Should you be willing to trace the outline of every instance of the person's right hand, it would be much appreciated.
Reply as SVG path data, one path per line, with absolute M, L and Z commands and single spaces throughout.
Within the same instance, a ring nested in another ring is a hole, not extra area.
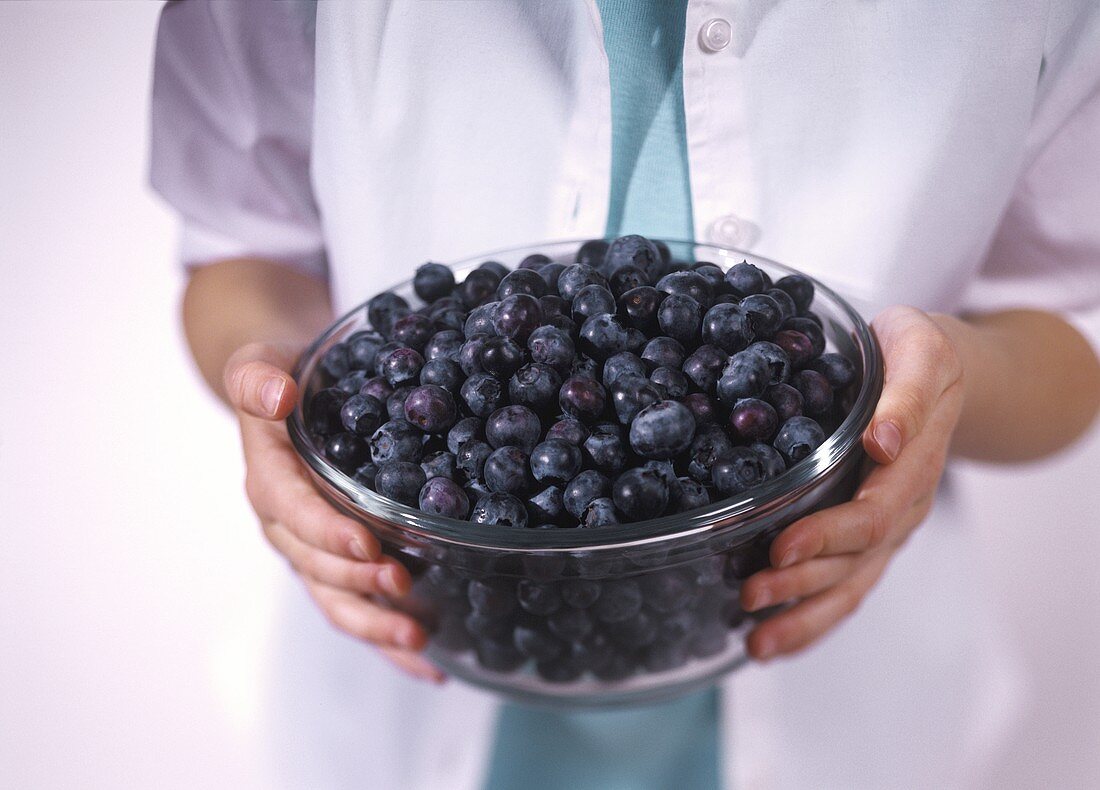
M 337 512 L 314 488 L 290 440 L 284 421 L 293 408 L 299 393 L 290 372 L 295 354 L 291 348 L 255 343 L 242 347 L 229 358 L 224 371 L 224 386 L 229 399 L 239 418 L 246 469 L 246 492 L 270 544 L 287 559 L 329 621 L 340 630 L 376 646 L 399 668 L 418 678 L 440 683 L 445 676 L 419 654 L 427 639 L 424 629 L 410 616 L 373 603 L 371 596 L 396 600 L 410 592 L 411 579 L 407 570 L 395 560 L 382 554 L 379 542 L 362 524 Z

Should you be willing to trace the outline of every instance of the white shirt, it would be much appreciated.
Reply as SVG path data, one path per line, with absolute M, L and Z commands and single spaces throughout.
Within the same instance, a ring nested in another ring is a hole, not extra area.
M 1085 310 L 1100 302 L 1100 8 L 1093 3 L 1028 1 L 783 3 L 694 1 L 688 3 L 684 54 L 684 97 L 696 238 L 744 248 L 802 269 L 838 289 L 869 316 L 900 301 L 938 312 L 1028 304 L 1049 309 Z M 338 312 L 349 308 L 431 259 L 445 261 L 531 241 L 603 235 L 610 187 L 610 84 L 595 2 L 357 2 L 304 5 L 187 2 L 166 7 L 158 40 L 153 106 L 152 181 L 184 217 L 183 262 L 192 266 L 242 254 L 274 258 L 329 280 Z M 741 671 L 725 682 L 723 770 L 729 787 L 947 787 L 975 785 L 993 761 L 1017 691 L 1012 659 L 997 635 L 995 602 L 986 599 L 964 515 L 943 498 L 857 613 L 819 646 L 796 659 Z M 444 692 L 414 684 L 329 631 L 305 602 L 297 601 L 304 629 L 283 657 L 314 683 L 284 681 L 280 702 L 292 786 L 473 789 L 482 780 L 495 700 L 455 682 Z

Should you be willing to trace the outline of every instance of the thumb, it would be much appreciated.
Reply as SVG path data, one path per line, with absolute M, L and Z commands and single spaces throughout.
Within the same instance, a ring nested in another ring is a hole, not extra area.
M 289 414 L 297 399 L 297 386 L 289 372 L 293 365 L 293 354 L 288 348 L 268 343 L 252 343 L 238 349 L 227 362 L 224 371 L 223 382 L 228 399 L 235 410 L 267 420 L 282 420 Z
M 920 433 L 945 391 L 961 380 L 962 366 L 953 342 L 933 319 L 922 311 L 912 307 L 896 306 L 883 310 L 871 324 L 882 349 L 885 372 L 883 388 L 875 413 L 863 439 L 865 450 L 877 463 L 891 463 L 909 442 Z

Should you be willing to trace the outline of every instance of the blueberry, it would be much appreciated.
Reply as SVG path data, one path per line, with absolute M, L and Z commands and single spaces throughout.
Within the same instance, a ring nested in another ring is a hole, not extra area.
M 524 625 L 517 625 L 513 633 L 514 643 L 518 651 L 527 657 L 540 661 L 549 661 L 559 656 L 563 651 L 565 646 L 563 642 L 556 637 L 538 628 Z
M 414 276 L 413 285 L 414 290 L 419 297 L 427 303 L 450 294 L 455 286 L 455 280 L 453 274 L 449 268 L 441 264 L 428 262 L 418 267 Z
M 744 446 L 735 446 L 729 453 L 715 462 L 712 468 L 712 482 L 721 496 L 728 497 L 741 493 L 754 487 L 764 481 L 764 468 L 759 456 L 749 448 Z
M 577 292 L 571 304 L 571 316 L 575 322 L 582 324 L 590 316 L 605 313 L 614 313 L 617 308 L 616 300 L 609 289 L 600 285 L 588 285 Z
M 706 486 L 702 483 L 687 477 L 678 478 L 670 506 L 671 512 L 681 513 L 710 504 L 710 495 Z
M 550 366 L 560 373 L 568 371 L 575 354 L 575 349 L 573 341 L 567 332 L 552 326 L 543 326 L 535 330 L 528 338 L 527 345 L 533 361 Z
M 669 613 L 660 620 L 658 628 L 658 635 L 660 639 L 674 642 L 683 640 L 696 630 L 697 624 L 697 619 L 695 614 L 689 610 L 682 609 Z
M 764 272 L 753 264 L 742 262 L 731 267 L 726 273 L 726 283 L 733 293 L 739 297 L 761 293 L 765 290 L 766 284 Z
M 372 327 L 384 335 L 388 333 L 394 318 L 407 313 L 409 309 L 408 302 L 403 298 L 391 292 L 383 292 L 369 300 L 367 309 L 368 319 Z
M 532 410 L 522 405 L 509 405 L 495 410 L 487 419 L 485 425 L 486 440 L 495 448 L 511 445 L 520 448 L 526 452 L 530 452 L 538 442 L 541 432 L 541 422 Z
M 474 523 L 506 526 L 520 528 L 526 528 L 528 521 L 528 515 L 521 501 L 510 494 L 499 492 L 493 492 L 480 498 L 473 508 L 470 519 Z
M 647 375 L 647 367 L 637 354 L 630 352 L 620 352 L 609 357 L 604 364 L 602 379 L 605 389 L 612 390 L 617 380 L 626 375 L 632 375 L 644 379 Z
M 366 380 L 359 390 L 359 394 L 368 395 L 375 398 L 381 402 L 385 402 L 393 392 L 393 388 L 385 378 L 381 376 L 376 376 Z
M 715 622 L 701 624 L 699 628 L 692 634 L 689 640 L 689 644 L 692 654 L 699 658 L 706 658 L 720 654 L 725 649 L 728 639 L 727 631 L 721 623 Z
M 351 432 L 341 432 L 332 436 L 325 442 L 324 453 L 326 457 L 335 467 L 348 474 L 352 474 L 355 470 L 369 459 L 369 453 L 368 446 L 360 436 Z
M 563 311 L 560 305 L 565 303 L 561 300 L 557 290 L 557 282 L 562 272 L 567 267 L 563 264 L 551 262 L 540 267 L 536 270 L 546 285 L 546 292 L 543 296 L 539 297 L 540 303 L 543 307 L 544 316 L 547 315 L 547 305 L 555 303 L 546 301 L 547 299 L 556 300 L 559 304 L 552 314 L 561 315 Z
M 536 300 L 547 293 L 546 284 L 536 271 L 528 269 L 518 269 L 510 272 L 502 278 L 496 292 L 496 298 L 501 301 L 512 295 L 524 295 L 532 297 Z
M 751 343 L 747 350 L 756 353 L 765 359 L 771 372 L 769 383 L 774 384 L 783 383 L 789 380 L 792 368 L 790 359 L 782 348 L 774 343 L 767 341 L 758 341 Z
M 456 482 L 459 476 L 456 456 L 448 451 L 437 451 L 424 456 L 420 464 L 425 476 L 429 481 L 436 477 L 443 477 Z
M 713 393 L 729 358 L 728 354 L 719 347 L 708 344 L 702 344 L 685 359 L 682 369 L 689 380 L 704 393 Z
M 321 360 L 321 368 L 327 375 L 333 379 L 339 379 L 346 375 L 351 368 L 348 358 L 347 349 L 343 343 L 338 343 L 326 351 Z
M 474 611 L 486 617 L 499 620 L 511 614 L 517 607 L 514 584 L 508 580 L 500 578 L 479 580 L 471 580 L 467 587 L 467 595 L 468 601 Z
M 625 467 L 627 456 L 622 439 L 618 434 L 595 431 L 584 441 L 584 448 L 595 467 L 602 472 L 609 474 L 616 474 Z
M 611 580 L 604 583 L 599 598 L 591 608 L 597 620 L 604 623 L 614 623 L 626 621 L 638 614 L 642 610 L 643 598 L 641 590 L 637 582 L 627 579 Z
M 557 284 L 558 292 L 562 299 L 571 303 L 577 294 L 585 287 L 589 285 L 599 285 L 606 288 L 608 284 L 606 278 L 591 266 L 583 264 L 575 264 L 566 267 L 559 276 Z
M 308 430 L 314 434 L 325 435 L 335 433 L 343 430 L 342 416 L 342 407 L 349 398 L 349 394 L 337 388 L 327 388 L 319 391 L 309 400 L 306 412 L 306 421 Z
M 729 455 L 733 448 L 733 443 L 723 429 L 712 423 L 698 429 L 690 447 L 690 459 L 688 465 L 688 472 L 691 477 L 700 482 L 707 483 L 711 481 L 713 465 L 720 459 Z
M 755 294 L 744 297 L 741 301 L 739 307 L 748 319 L 754 335 L 760 339 L 766 339 L 772 337 L 779 328 L 783 318 L 781 310 L 777 302 L 771 297 L 765 294 Z
M 552 366 L 542 363 L 535 362 L 522 366 L 509 380 L 509 395 L 512 402 L 541 410 L 554 404 L 562 383 L 561 377 Z
M 563 486 L 580 472 L 582 460 L 580 449 L 562 439 L 548 439 L 535 446 L 530 455 L 531 472 L 536 480 L 543 484 Z
M 690 385 L 686 376 L 677 368 L 661 366 L 653 370 L 650 376 L 650 381 L 666 392 L 669 398 L 680 400 L 687 395 Z
M 433 321 L 426 316 L 416 313 L 412 313 L 394 320 L 389 336 L 392 341 L 418 351 L 423 351 L 427 343 L 437 330 Z
M 619 300 L 625 293 L 633 289 L 649 285 L 648 279 L 642 270 L 632 265 L 627 265 L 619 268 L 609 278 L 609 287 L 612 294 Z
M 697 393 L 690 393 L 683 398 L 682 402 L 692 413 L 697 425 L 699 426 L 709 423 L 714 423 L 717 419 L 717 406 L 713 399 L 708 394 L 695 392 Z
M 630 677 L 637 669 L 637 663 L 632 652 L 610 652 L 605 662 L 592 667 L 593 675 L 599 680 L 610 683 L 623 681 Z
M 775 409 L 766 401 L 755 398 L 744 398 L 736 402 L 730 412 L 729 421 L 731 435 L 747 443 L 771 440 L 779 426 L 779 420 Z
M 573 360 L 570 369 L 570 376 L 582 375 L 598 381 L 600 376 L 601 367 L 601 363 L 588 355 L 583 353 L 578 353 Z
M 371 460 L 379 466 L 392 461 L 401 461 L 418 462 L 422 454 L 422 433 L 406 421 L 401 419 L 393 419 L 379 426 L 369 441 Z
M 569 482 L 564 492 L 564 504 L 567 511 L 575 518 L 579 520 L 587 507 L 595 499 L 608 496 L 610 492 L 610 484 L 607 478 L 597 471 L 593 470 L 586 470 L 581 472 Z
M 475 643 L 475 651 L 479 664 L 485 669 L 497 672 L 512 672 L 519 668 L 528 659 L 517 650 L 511 640 L 495 639 L 481 639 Z
M 754 337 L 754 330 L 750 318 L 739 305 L 723 303 L 710 308 L 703 317 L 701 333 L 704 342 L 714 345 L 731 354 L 746 348 Z
M 820 322 L 810 317 L 800 316 L 785 320 L 780 327 L 785 330 L 793 330 L 804 334 L 811 341 L 811 357 L 819 357 L 825 352 L 826 341 Z
M 641 270 L 646 276 L 649 283 L 656 283 L 666 271 L 666 266 L 657 247 L 649 240 L 639 235 L 628 235 L 617 238 L 610 243 L 601 270 L 610 277 L 619 267 L 631 265 Z
M 697 345 L 703 313 L 701 304 L 690 297 L 678 294 L 674 294 L 665 298 L 658 309 L 658 323 L 664 334 L 676 339 L 686 346 L 692 346 Z
M 680 572 L 672 570 L 664 570 L 643 575 L 637 580 L 642 592 L 646 605 L 655 612 L 666 614 L 682 609 L 688 604 L 692 592 L 690 583 Z
M 484 371 L 481 361 L 481 354 L 484 348 L 485 343 L 491 335 L 480 333 L 468 337 L 459 350 L 457 360 L 464 374 L 470 376 Z
M 786 471 L 786 463 L 781 455 L 775 448 L 768 444 L 761 442 L 756 442 L 749 446 L 759 457 L 763 466 L 764 472 L 764 479 L 769 480 L 779 476 Z
M 469 273 L 463 282 L 456 288 L 455 292 L 468 309 L 472 309 L 492 299 L 503 276 L 495 271 L 485 268 L 479 268 Z
M 740 351 L 730 357 L 716 386 L 718 397 L 726 405 L 732 408 L 740 398 L 758 397 L 763 393 L 771 377 L 771 371 L 766 360 L 758 354 L 748 351 Z
M 835 390 L 841 390 L 856 382 L 856 372 L 854 364 L 846 357 L 838 353 L 828 352 L 808 363 L 807 367 L 823 375 L 831 387 Z
M 469 439 L 462 444 L 456 454 L 456 465 L 470 480 L 483 480 L 485 463 L 494 450 L 488 444 L 477 439 Z
M 700 274 L 693 271 L 681 271 L 667 274 L 658 281 L 655 287 L 662 292 L 669 294 L 676 294 L 688 296 L 701 305 L 705 306 L 710 305 L 713 293 L 709 281 Z
M 814 298 L 814 286 L 812 281 L 804 275 L 794 274 L 783 277 L 775 283 L 775 287 L 787 293 L 793 301 L 799 314 L 809 310 Z
M 527 507 L 531 516 L 537 523 L 554 524 L 560 522 L 564 513 L 564 501 L 562 488 L 558 486 L 549 486 L 527 500 Z
M 340 418 L 344 428 L 362 436 L 370 436 L 381 425 L 385 411 L 383 404 L 373 397 L 368 395 L 355 394 L 348 398 L 340 409 Z
M 600 239 L 593 239 L 583 243 L 578 250 L 575 259 L 575 263 L 587 265 L 594 268 L 601 265 L 606 255 L 609 244 L 606 240 Z
M 395 350 L 387 356 L 383 364 L 381 372 L 388 382 L 395 387 L 404 383 L 411 383 L 417 381 L 425 361 L 421 354 L 413 348 L 402 347 Z
M 454 329 L 447 329 L 436 332 L 428 341 L 424 350 L 424 356 L 427 361 L 443 359 L 457 360 L 458 355 L 465 341 L 465 337 L 462 331 Z
M 464 322 L 463 329 L 464 336 L 468 339 L 480 334 L 494 336 L 498 334 L 496 326 L 496 315 L 501 303 L 497 301 L 491 301 L 474 308 L 467 316 Z
M 618 313 L 624 317 L 624 322 L 628 325 L 648 333 L 654 333 L 658 327 L 658 310 L 667 295 L 651 286 L 641 286 L 625 292 L 618 298 Z
M 824 375 L 814 370 L 806 369 L 798 372 L 792 379 L 791 383 L 803 397 L 803 410 L 805 414 L 815 417 L 825 414 L 833 404 L 833 393 L 832 388 Z
M 420 383 L 426 385 L 436 385 L 453 393 L 457 392 L 466 378 L 459 364 L 454 359 L 438 358 L 426 362 L 420 373 Z
M 508 445 L 494 450 L 485 461 L 483 472 L 483 478 L 486 485 L 491 491 L 510 494 L 516 497 L 524 497 L 533 487 L 533 481 L 530 474 L 528 458 L 524 451 L 517 447 Z
M 644 611 L 639 611 L 630 618 L 608 624 L 606 629 L 608 634 L 614 642 L 630 650 L 637 650 L 653 643 L 657 637 L 658 628 L 657 621 L 650 615 Z
M 542 324 L 542 312 L 538 299 L 525 293 L 516 293 L 503 298 L 495 313 L 494 325 L 498 334 L 520 344 L 525 343 L 532 332 Z
M 523 351 L 513 340 L 500 336 L 484 339 L 480 359 L 483 370 L 506 382 L 522 365 L 524 360 Z
M 488 373 L 475 373 L 469 377 L 460 389 L 460 394 L 468 409 L 475 416 L 486 418 L 500 405 L 504 398 L 502 382 Z
M 703 261 L 695 263 L 692 267 L 691 270 L 703 277 L 707 282 L 710 287 L 710 294 L 717 294 L 725 290 L 727 286 L 725 279 L 725 274 L 722 269 L 713 263 Z
M 380 495 L 395 501 L 415 508 L 419 501 L 419 495 L 426 482 L 426 476 L 419 465 L 405 461 L 392 461 L 378 466 L 375 483 L 375 489 Z
M 782 454 L 788 465 L 792 465 L 802 460 L 809 455 L 825 441 L 824 429 L 814 419 L 804 416 L 797 416 L 789 419 L 781 426 L 772 445 Z
M 381 334 L 374 331 L 364 330 L 355 333 L 348 338 L 346 344 L 348 362 L 351 369 L 370 371 L 375 370 L 375 359 L 378 351 L 386 341 Z
M 810 361 L 813 357 L 813 343 L 807 335 L 799 331 L 785 329 L 776 333 L 773 339 L 776 345 L 780 347 L 789 358 L 792 367 L 801 367 Z
M 387 420 L 398 419 L 405 420 L 404 403 L 408 395 L 415 387 L 410 384 L 397 387 L 390 395 L 385 404 Z
M 566 604 L 577 609 L 586 609 L 594 604 L 600 596 L 602 587 L 599 582 L 585 579 L 569 579 L 562 582 L 561 593 Z
M 668 459 L 674 457 L 688 448 L 694 436 L 695 422 L 690 411 L 679 402 L 664 400 L 646 407 L 635 416 L 630 425 L 629 440 L 634 451 L 644 457 L 654 459 Z
M 520 605 L 525 611 L 540 617 L 546 617 L 559 610 L 564 605 L 558 586 L 551 583 L 537 583 L 528 579 L 523 579 L 518 582 L 517 589 L 517 598 Z
M 672 641 L 656 640 L 645 649 L 642 660 L 647 671 L 654 673 L 670 671 L 684 665 L 690 656 L 687 644 L 683 641 Z
M 588 317 L 581 326 L 579 337 L 582 350 L 594 359 L 604 360 L 613 355 L 625 351 L 638 351 L 645 342 L 645 337 L 640 331 L 630 327 L 623 326 L 616 317 L 607 312 Z
M 482 480 L 476 479 L 468 479 L 463 487 L 471 501 L 475 502 L 492 493 L 490 489 L 486 486 Z
M 796 316 L 798 312 L 797 307 L 793 300 L 788 293 L 777 288 L 770 288 L 764 292 L 773 299 L 779 308 L 781 317 L 781 322 Z
M 373 490 L 375 487 L 375 483 L 378 467 L 372 461 L 368 461 L 357 468 L 353 476 L 354 480 L 360 484 Z
M 661 366 L 680 369 L 684 361 L 686 354 L 684 347 L 680 342 L 670 337 L 659 336 L 653 338 L 647 342 L 640 355 L 641 359 L 650 363 L 652 369 Z
M 546 439 L 562 439 L 575 446 L 580 447 L 590 434 L 588 428 L 578 420 L 571 417 L 563 417 L 551 426 L 546 433 Z
M 581 420 L 593 420 L 597 418 L 603 413 L 606 402 L 606 392 L 600 383 L 591 377 L 581 375 L 572 376 L 565 381 L 559 391 L 559 405 L 564 412 Z
M 519 270 L 531 269 L 536 270 L 551 262 L 550 258 L 544 254 L 538 253 L 534 253 L 527 256 L 522 260 L 517 268 Z
M 454 423 L 457 417 L 457 410 L 453 398 L 448 390 L 432 383 L 414 388 L 408 395 L 404 403 L 404 414 L 406 421 L 415 426 L 426 433 L 441 434 L 448 430 Z
M 669 501 L 669 489 L 665 481 L 654 472 L 640 468 L 632 468 L 620 474 L 613 484 L 613 500 L 615 505 L 629 520 L 638 521 L 659 516 L 665 511 Z
M 484 437 L 484 423 L 479 417 L 466 417 L 456 422 L 447 434 L 447 449 L 456 456 L 462 444 L 471 439 L 480 439 Z
M 622 375 L 615 382 L 611 389 L 612 404 L 619 422 L 624 425 L 628 425 L 641 410 L 653 404 L 665 399 L 666 393 L 660 385 L 636 375 Z
M 574 642 L 582 640 L 592 632 L 594 625 L 591 616 L 582 609 L 574 608 L 570 606 L 558 609 L 549 615 L 547 625 L 550 631 L 558 637 L 567 641 Z

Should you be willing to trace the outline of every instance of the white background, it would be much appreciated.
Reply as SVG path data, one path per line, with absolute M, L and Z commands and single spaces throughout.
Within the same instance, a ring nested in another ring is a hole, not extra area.
M 273 582 L 285 569 L 262 541 L 242 496 L 243 473 L 232 420 L 202 388 L 181 341 L 177 303 L 183 281 L 173 264 L 174 220 L 145 186 L 147 103 L 157 3 L 0 3 L 0 382 L 0 786 L 16 788 L 268 788 L 274 783 L 262 754 L 260 708 L 269 636 L 277 613 Z M 978 512 L 1008 620 L 1025 656 L 1029 694 L 1012 755 L 994 787 L 1100 787 L 1100 576 L 1094 567 L 1100 554 L 1100 433 L 1095 426 L 1088 438 L 1055 459 L 1029 468 L 963 469 L 961 482 L 980 504 Z

